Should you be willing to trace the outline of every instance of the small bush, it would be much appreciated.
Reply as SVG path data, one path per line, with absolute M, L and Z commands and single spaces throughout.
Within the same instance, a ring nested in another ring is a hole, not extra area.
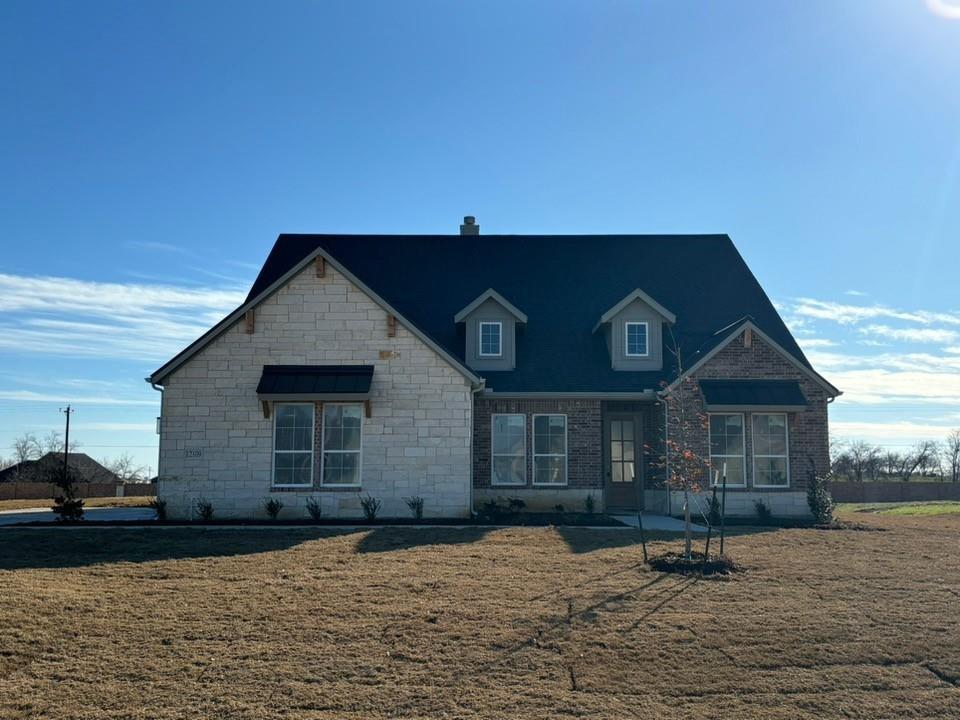
M 404 501 L 410 510 L 412 515 L 415 520 L 422 520 L 423 514 L 424 499 L 419 496 L 413 496 L 415 497 L 405 498 Z
M 51 481 L 62 492 L 54 498 L 54 504 L 51 508 L 59 521 L 79 521 L 83 519 L 84 512 L 82 499 L 76 497 L 76 485 L 77 479 L 72 469 L 68 467 L 60 467 L 52 474 Z
M 167 517 L 167 501 L 160 499 L 153 499 L 148 506 L 156 512 L 157 520 L 160 522 L 166 521 Z
M 773 520 L 773 516 L 771 511 L 767 505 L 761 500 L 757 500 L 754 504 L 757 517 L 759 524 L 764 525 L 772 524 Z
M 811 473 L 807 491 L 807 502 L 816 524 L 827 525 L 834 522 L 834 503 L 830 494 L 826 478 L 818 477 Z
M 360 497 L 360 501 L 364 516 L 367 521 L 375 521 L 381 507 L 381 501 L 368 494 L 364 497 Z
M 584 503 L 585 512 L 592 515 L 595 511 L 595 502 L 592 493 L 586 496 Z
M 714 496 L 711 496 L 709 505 L 710 505 L 708 513 L 708 521 L 711 526 L 719 526 L 721 522 L 721 504 L 719 499 Z
M 566 510 L 563 504 L 556 504 L 554 510 L 558 513 L 562 514 L 566 512 Z
M 281 510 L 284 506 L 283 502 L 277 498 L 269 498 L 265 500 L 264 507 L 266 512 L 271 520 L 276 520 Z
M 212 520 L 214 516 L 214 509 L 212 503 L 208 500 L 204 498 L 201 498 L 196 501 L 196 510 L 201 520 L 208 522 Z
M 313 520 L 317 521 L 322 518 L 322 508 L 321 503 L 318 499 L 310 497 L 306 503 L 306 509 Z
M 527 506 L 524 500 L 518 497 L 509 497 L 507 503 L 508 509 L 512 512 L 520 512 Z

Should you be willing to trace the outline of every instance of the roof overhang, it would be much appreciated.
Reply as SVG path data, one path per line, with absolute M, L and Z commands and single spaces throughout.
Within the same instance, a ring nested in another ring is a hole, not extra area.
M 663 318 L 666 322 L 672 325 L 676 322 L 676 315 L 670 311 L 641 289 L 637 288 L 630 293 L 615 305 L 605 312 L 594 327 L 593 332 L 600 328 L 603 324 L 611 322 L 620 312 L 632 303 L 638 300 L 647 305 Z
M 374 366 L 358 365 L 347 366 L 335 365 L 266 365 L 263 370 L 257 389 L 257 395 L 260 400 L 281 401 L 361 401 L 369 398 Z
M 153 373 L 146 380 L 153 385 L 163 386 L 164 379 L 234 325 L 242 320 L 246 312 L 270 297 L 294 277 L 320 257 L 364 293 L 388 314 L 393 315 L 400 324 L 429 347 L 472 383 L 474 389 L 483 387 L 485 381 L 473 372 L 462 362 L 446 351 L 435 341 L 406 318 L 334 258 L 325 249 L 317 247 L 292 268 L 255 297 L 250 299 L 235 310 Z
M 806 376 L 826 391 L 829 397 L 834 398 L 843 395 L 841 391 L 830 383 L 817 372 L 808 367 L 777 343 L 765 333 L 750 319 L 745 319 L 724 328 L 720 332 L 730 331 L 726 337 L 660 392 L 661 396 L 667 394 L 677 387 L 682 380 L 695 372 L 735 339 L 748 330 L 755 334 L 774 350 Z
M 517 322 L 527 324 L 527 316 L 515 306 L 490 287 L 479 296 L 456 314 L 454 318 L 455 323 L 460 323 L 465 321 L 468 316 L 485 302 L 492 299 L 513 315 Z
M 699 381 L 700 389 L 703 395 L 706 409 L 712 412 L 793 412 L 805 410 L 808 404 L 797 380 L 726 380 L 713 380 L 705 379 Z

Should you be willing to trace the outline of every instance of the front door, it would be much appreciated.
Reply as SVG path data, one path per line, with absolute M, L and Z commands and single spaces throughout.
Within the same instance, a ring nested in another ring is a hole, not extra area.
M 608 511 L 626 510 L 631 511 L 642 509 L 642 466 L 641 423 L 639 414 L 605 414 L 604 424 L 605 505 Z

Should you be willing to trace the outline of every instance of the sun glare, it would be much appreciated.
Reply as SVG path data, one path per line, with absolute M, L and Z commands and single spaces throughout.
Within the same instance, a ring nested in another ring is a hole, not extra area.
M 935 14 L 948 19 L 960 19 L 960 0 L 926 0 L 927 8 Z

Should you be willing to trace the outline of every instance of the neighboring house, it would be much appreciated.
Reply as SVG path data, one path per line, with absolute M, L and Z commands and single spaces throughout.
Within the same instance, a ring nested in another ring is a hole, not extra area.
M 50 482 L 55 472 L 61 469 L 63 465 L 63 452 L 48 452 L 39 459 L 23 461 L 0 471 L 0 482 Z M 116 482 L 120 479 L 111 471 L 89 456 L 84 453 L 70 452 L 67 459 L 68 465 L 75 473 L 81 482 Z
M 148 378 L 162 393 L 158 492 L 173 517 L 190 516 L 199 497 L 211 501 L 218 517 L 262 515 L 265 498 L 280 496 L 286 516 L 303 515 L 307 498 L 318 498 L 327 517 L 356 517 L 366 493 L 383 501 L 382 516 L 407 516 L 404 498 L 421 496 L 426 516 L 466 516 L 488 498 L 521 497 L 530 508 L 582 509 L 589 494 L 599 509 L 680 512 L 677 496 L 664 488 L 664 391 L 677 383 L 676 347 L 686 370 L 687 410 L 704 420 L 690 440 L 695 450 L 728 470 L 728 511 L 752 515 L 754 499 L 763 499 L 776 514 L 806 515 L 805 489 L 812 474 L 826 474 L 829 466 L 827 404 L 841 392 L 815 372 L 727 235 L 653 236 L 482 236 L 469 218 L 457 236 L 280 235 L 243 305 Z

